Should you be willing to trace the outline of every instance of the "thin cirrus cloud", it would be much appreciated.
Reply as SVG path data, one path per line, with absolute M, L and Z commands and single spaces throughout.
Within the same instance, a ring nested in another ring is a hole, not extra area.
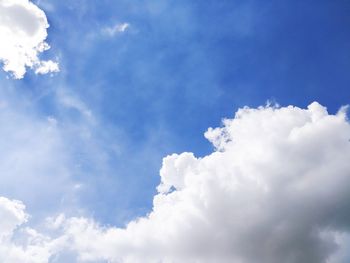
M 110 27 L 106 27 L 102 29 L 102 33 L 111 37 L 116 36 L 114 35 L 122 33 L 124 32 L 130 28 L 130 24 L 128 23 L 119 23 L 115 25 Z
M 3 69 L 7 72 L 11 73 L 14 78 L 19 79 L 23 78 L 26 72 L 26 67 L 33 69 L 36 74 L 46 74 L 52 72 L 58 72 L 59 68 L 58 63 L 51 60 L 44 61 L 39 58 L 39 54 L 50 48 L 50 46 L 44 41 L 47 37 L 47 29 L 49 26 L 45 13 L 35 5 L 27 0 L 0 0 L 0 60 L 3 64 Z
M 60 201 L 67 193 L 67 189 L 72 188 L 75 183 L 72 182 L 71 174 L 77 161 L 72 161 L 72 154 L 67 146 L 71 145 L 70 136 L 66 135 L 62 126 L 61 120 L 51 116 L 39 116 L 39 113 L 32 107 L 30 99 L 26 96 L 20 96 L 11 92 L 10 88 L 2 87 L 0 90 L 0 137 L 3 138 L 0 143 L 0 192 L 4 195 L 18 198 L 24 201 L 33 210 L 42 212 L 47 208 L 52 208 L 59 205 Z M 78 136 L 76 131 L 74 138 L 76 141 Z
M 27 219 L 22 202 L 0 198 L 0 211 L 3 218 L 16 218 L 8 224 L 4 221 L 0 226 L 8 235 L 1 239 L 0 258 L 2 262 L 19 262 L 15 260 L 7 260 L 6 255 L 13 255 L 5 249 L 11 249 L 27 256 L 27 262 L 47 262 L 54 257 L 59 262 L 61 254 L 75 253 L 79 262 L 98 262 L 102 261 L 130 263 L 143 262 L 201 262 L 206 263 L 217 262 L 266 263 L 289 262 L 341 262 L 346 244 L 344 240 L 348 240 L 350 195 L 348 190 L 350 169 L 350 126 L 346 117 L 346 107 L 334 115 L 328 114 L 327 109 L 315 102 L 306 109 L 291 106 L 285 107 L 271 106 L 239 109 L 233 119 L 224 119 L 222 128 L 208 129 L 204 136 L 217 148 L 214 152 L 202 158 L 197 158 L 191 153 L 174 154 L 164 158 L 160 172 L 161 182 L 150 213 L 127 224 L 126 228 L 105 227 L 88 218 L 67 218 L 63 215 L 47 220 L 48 224 L 57 234 L 53 236 L 40 234 L 32 229 L 26 229 L 21 226 Z M 21 229 L 27 246 L 14 244 L 10 238 Z M 34 261 L 34 256 L 41 260 Z M 30 238 L 32 234 L 38 238 Z

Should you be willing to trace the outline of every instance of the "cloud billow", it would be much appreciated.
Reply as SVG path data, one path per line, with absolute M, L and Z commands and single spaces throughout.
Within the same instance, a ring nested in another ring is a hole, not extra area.
M 208 130 L 204 136 L 213 143 L 216 149 L 213 153 L 202 158 L 197 158 L 191 153 L 174 154 L 164 158 L 160 173 L 161 182 L 153 202 L 153 208 L 149 215 L 130 222 L 125 228 L 103 227 L 91 219 L 83 218 L 65 218 L 61 216 L 50 224 L 61 233 L 59 237 L 48 240 L 45 246 L 49 252 L 58 254 L 68 249 L 75 252 L 82 262 L 106 260 L 113 262 L 134 263 L 139 262 L 206 263 L 219 262 L 256 263 L 281 263 L 338 262 L 332 256 L 337 254 L 346 244 L 339 241 L 339 235 L 347 235 L 349 226 L 350 193 L 349 189 L 350 181 L 350 125 L 346 118 L 346 109 L 342 108 L 336 115 L 328 114 L 325 108 L 315 102 L 306 109 L 290 106 L 286 107 L 268 106 L 255 109 L 245 108 L 238 110 L 233 119 L 225 119 L 222 127 Z
M 27 0 L 0 0 L 0 62 L 2 62 L 4 71 L 9 72 L 17 79 L 21 79 L 25 75 L 27 66 L 28 67 L 34 70 L 36 74 L 46 74 L 50 72 L 58 72 L 59 70 L 58 63 L 51 60 L 44 61 L 39 59 L 39 54 L 50 48 L 50 46 L 44 41 L 47 37 L 47 29 L 49 26 L 45 13 L 34 4 Z

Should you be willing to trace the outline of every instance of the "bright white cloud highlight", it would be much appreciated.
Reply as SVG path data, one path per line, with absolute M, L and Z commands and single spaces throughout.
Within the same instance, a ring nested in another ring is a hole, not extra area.
M 45 61 L 40 60 L 38 55 L 51 47 L 44 41 L 47 37 L 47 29 L 49 26 L 45 13 L 34 4 L 27 0 L 0 0 L 0 60 L 3 64 L 3 68 L 6 72 L 10 72 L 13 76 L 13 77 L 18 79 L 22 78 L 26 72 L 26 67 L 33 69 L 38 74 L 46 74 L 50 72 L 58 72 L 59 70 L 57 63 L 51 60 Z
M 239 110 L 233 119 L 224 119 L 222 128 L 210 129 L 204 134 L 218 150 L 202 158 L 197 158 L 191 153 L 174 154 L 164 158 L 160 173 L 161 182 L 158 188 L 159 193 L 154 197 L 153 208 L 150 214 L 129 223 L 126 228 L 104 227 L 90 219 L 82 218 L 65 218 L 61 216 L 51 222 L 52 227 L 61 231 L 59 238 L 50 240 L 49 245 L 55 247 L 50 253 L 75 251 L 82 262 L 97 261 L 132 263 L 142 262 L 187 263 L 235 262 L 240 263 L 272 263 L 341 262 L 341 252 L 336 257 L 332 257 L 346 239 L 350 225 L 350 162 L 350 126 L 343 107 L 336 115 L 329 115 L 325 108 L 317 103 L 312 103 L 306 110 L 295 107 L 261 107 L 257 109 L 245 108 Z

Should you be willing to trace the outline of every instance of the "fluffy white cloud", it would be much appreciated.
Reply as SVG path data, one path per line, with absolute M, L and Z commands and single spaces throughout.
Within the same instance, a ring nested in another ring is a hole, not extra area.
M 26 71 L 26 67 L 34 69 L 37 74 L 45 74 L 51 72 L 55 72 L 59 71 L 58 64 L 52 60 L 44 61 L 40 60 L 38 56 L 42 52 L 50 48 L 48 44 L 45 41 L 47 34 L 47 29 L 49 26 L 45 13 L 34 4 L 27 0 L 0 0 L 0 62 L 3 62 L 3 69 L 7 72 L 12 73 L 14 77 L 19 79 L 23 77 Z
M 24 211 L 25 206 L 24 206 L 22 202 L 18 201 L 12 201 L 6 198 L 2 197 L 0 197 L 0 216 L 1 220 L 0 225 L 0 239 L 3 239 L 7 237 L 12 235 L 14 229 L 19 225 L 27 221 L 27 216 Z
M 306 109 L 294 107 L 261 107 L 257 109 L 244 108 L 239 110 L 233 119 L 225 119 L 223 127 L 208 130 L 205 135 L 218 150 L 202 158 L 197 158 L 191 153 L 174 154 L 165 158 L 160 172 L 161 180 L 151 213 L 130 223 L 124 228 L 104 227 L 90 219 L 82 218 L 71 218 L 65 219 L 62 215 L 50 224 L 61 231 L 59 238 L 50 240 L 50 246 L 55 247 L 50 253 L 75 251 L 81 261 L 102 261 L 132 263 L 136 262 L 191 263 L 231 262 L 244 263 L 274 263 L 343 262 L 342 252 L 332 257 L 341 245 L 345 247 L 350 225 L 350 162 L 350 126 L 343 107 L 336 115 L 329 115 L 325 108 L 315 102 Z
M 15 233 L 16 229 L 27 221 L 28 215 L 24 212 L 25 207 L 21 201 L 11 200 L 0 196 L 0 216 L 1 220 L 0 225 L 0 261 L 6 263 L 24 262 L 27 263 L 42 263 L 47 262 L 52 252 L 48 244 L 49 239 L 42 235 L 37 233 L 35 230 L 28 228 L 22 228 L 22 233 L 17 233 L 22 235 L 22 240 L 15 242 Z
M 315 102 L 305 110 L 294 107 L 279 108 L 267 107 L 256 109 L 245 108 L 238 111 L 233 119 L 224 120 L 224 128 L 209 129 L 205 135 L 216 147 L 217 151 L 203 158 L 195 158 L 192 153 L 168 156 L 164 159 L 161 171 L 161 183 L 158 188 L 160 192 L 154 199 L 153 211 L 146 217 L 137 220 L 127 225 L 126 229 L 102 228 L 84 219 L 68 220 L 64 230 L 74 241 L 72 245 L 79 252 L 82 259 L 103 259 L 119 262 L 234 262 L 248 263 L 259 262 L 265 263 L 284 262 L 327 262 L 329 257 L 337 248 L 335 233 L 346 231 L 349 226 L 350 193 L 348 187 L 350 180 L 350 124 L 346 121 L 344 110 L 335 115 L 329 115 L 324 107 Z

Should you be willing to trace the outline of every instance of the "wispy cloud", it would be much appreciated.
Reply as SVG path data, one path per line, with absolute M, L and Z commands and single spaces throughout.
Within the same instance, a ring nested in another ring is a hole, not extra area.
M 130 24 L 128 23 L 119 23 L 111 27 L 106 27 L 102 29 L 102 33 L 104 34 L 112 37 L 118 34 L 122 33 L 126 31 L 130 28 Z
M 74 109 L 76 110 L 89 120 L 91 121 L 93 120 L 93 116 L 92 112 L 80 98 L 76 96 L 70 91 L 66 89 L 58 89 L 56 93 L 58 102 L 64 107 Z

